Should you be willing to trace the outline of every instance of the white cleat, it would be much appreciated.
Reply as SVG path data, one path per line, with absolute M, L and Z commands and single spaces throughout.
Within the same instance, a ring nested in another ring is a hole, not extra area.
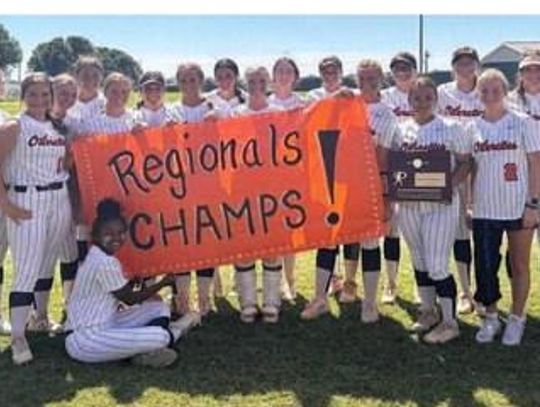
M 477 332 L 475 336 L 476 342 L 482 344 L 489 343 L 493 342 L 495 338 L 501 330 L 502 326 L 497 314 L 496 316 L 487 316 L 483 320 L 480 328 Z
M 435 328 L 423 337 L 424 342 L 431 344 L 443 344 L 452 340 L 458 337 L 460 333 L 459 328 L 457 321 L 451 323 L 443 322 L 439 323 Z
M 502 338 L 502 344 L 508 346 L 517 346 L 521 344 L 526 322 L 526 318 L 518 316 L 511 314 L 508 319 Z
M 163 348 L 157 350 L 137 355 L 131 358 L 131 362 L 135 365 L 148 367 L 155 368 L 161 368 L 166 367 L 172 365 L 176 361 L 178 356 L 176 351 L 172 349 L 168 348 Z
M 23 338 L 17 338 L 13 339 L 11 344 L 12 354 L 12 360 L 14 364 L 18 366 L 23 365 L 29 363 L 33 360 L 33 355 L 30 349 L 26 338 L 22 337 Z
M 3 336 L 7 336 L 11 335 L 11 326 L 9 322 L 10 321 L 4 320 L 0 315 L 0 335 Z

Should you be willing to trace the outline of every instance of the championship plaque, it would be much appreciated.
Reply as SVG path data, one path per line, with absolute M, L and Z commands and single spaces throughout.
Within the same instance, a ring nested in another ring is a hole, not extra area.
M 389 198 L 398 201 L 427 201 L 448 203 L 452 202 L 451 170 L 451 159 L 450 152 L 446 150 L 437 150 L 435 151 L 390 151 L 388 157 L 388 170 L 385 182 L 385 191 Z

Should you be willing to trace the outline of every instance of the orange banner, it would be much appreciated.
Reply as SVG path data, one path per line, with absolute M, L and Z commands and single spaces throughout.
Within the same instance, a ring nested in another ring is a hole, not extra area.
M 384 230 L 380 179 L 365 106 L 360 100 L 323 100 L 306 111 L 282 112 L 196 124 L 177 125 L 145 131 L 141 134 L 100 135 L 78 139 L 73 146 L 86 223 L 91 224 L 98 201 L 105 197 L 114 197 L 123 204 L 129 223 L 129 239 L 118 255 L 130 276 L 145 276 L 173 272 L 180 272 L 250 259 L 268 257 L 325 246 L 359 241 L 381 236 Z

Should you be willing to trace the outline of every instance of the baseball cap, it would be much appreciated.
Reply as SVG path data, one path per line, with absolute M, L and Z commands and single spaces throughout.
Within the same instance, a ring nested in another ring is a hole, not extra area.
M 322 59 L 318 66 L 319 70 L 320 71 L 324 70 L 326 67 L 330 66 L 334 66 L 340 70 L 341 72 L 342 70 L 342 63 L 340 59 L 336 56 L 330 56 Z
M 394 56 L 391 60 L 390 65 L 390 69 L 391 69 L 398 63 L 404 63 L 413 69 L 417 70 L 417 62 L 415 56 L 408 52 L 400 52 Z
M 519 70 L 520 70 L 529 66 L 540 66 L 540 52 L 527 52 L 519 63 Z
M 164 77 L 162 73 L 158 71 L 146 71 L 141 77 L 139 81 L 139 85 L 141 88 L 151 83 L 155 83 L 160 85 L 163 86 L 165 85 L 165 81 Z
M 453 52 L 452 57 L 451 63 L 453 64 L 459 59 L 466 56 L 471 58 L 477 62 L 479 62 L 479 57 L 477 52 L 474 48 L 466 46 L 465 47 L 461 47 L 457 49 Z

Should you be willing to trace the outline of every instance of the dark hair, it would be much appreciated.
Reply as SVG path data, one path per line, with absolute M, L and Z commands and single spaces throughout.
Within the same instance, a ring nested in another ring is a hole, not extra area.
M 83 68 L 88 67 L 92 67 L 100 71 L 101 75 L 105 74 L 104 73 L 104 68 L 102 63 L 98 57 L 91 55 L 80 55 L 72 68 L 77 76 Z
M 111 198 L 105 198 L 98 203 L 96 211 L 96 217 L 93 222 L 92 227 L 92 236 L 93 240 L 96 240 L 100 233 L 102 226 L 107 223 L 113 221 L 121 221 L 127 229 L 127 222 L 125 218 L 122 214 L 122 210 L 121 206 L 119 202 Z
M 456 62 L 462 57 L 466 56 L 471 58 L 478 63 L 480 62 L 479 55 L 478 57 L 478 52 L 473 48 L 469 46 L 463 46 L 458 48 L 453 52 L 451 62 L 452 65 Z
M 318 65 L 318 69 L 320 73 L 328 66 L 332 65 L 335 66 L 341 73 L 343 70 L 343 68 L 341 60 L 336 56 L 335 55 L 331 55 L 322 59 Z
M 274 64 L 272 70 L 273 77 L 275 74 L 277 68 L 280 63 L 286 63 L 292 66 L 293 69 L 297 80 L 300 76 L 300 72 L 298 67 L 295 61 L 292 59 L 288 57 L 282 57 L 278 59 L 277 59 Z
M 240 74 L 238 65 L 235 61 L 229 58 L 222 58 L 217 61 L 214 66 L 213 72 L 215 78 L 217 76 L 217 72 L 221 69 L 228 69 L 232 71 L 235 77 L 235 85 L 234 94 L 238 99 L 240 104 L 245 103 L 245 99 L 243 95 L 241 90 L 238 85 L 238 78 Z
M 417 70 L 417 62 L 415 57 L 412 53 L 405 51 L 403 51 L 398 53 L 391 59 L 390 64 L 390 69 L 392 70 L 394 66 L 398 63 L 403 63 L 415 70 Z
M 419 75 L 414 81 L 409 91 L 409 95 L 411 95 L 412 94 L 414 90 L 418 89 L 420 87 L 427 87 L 433 90 L 434 93 L 436 98 L 438 97 L 437 86 L 431 77 L 430 77 L 426 75 Z

